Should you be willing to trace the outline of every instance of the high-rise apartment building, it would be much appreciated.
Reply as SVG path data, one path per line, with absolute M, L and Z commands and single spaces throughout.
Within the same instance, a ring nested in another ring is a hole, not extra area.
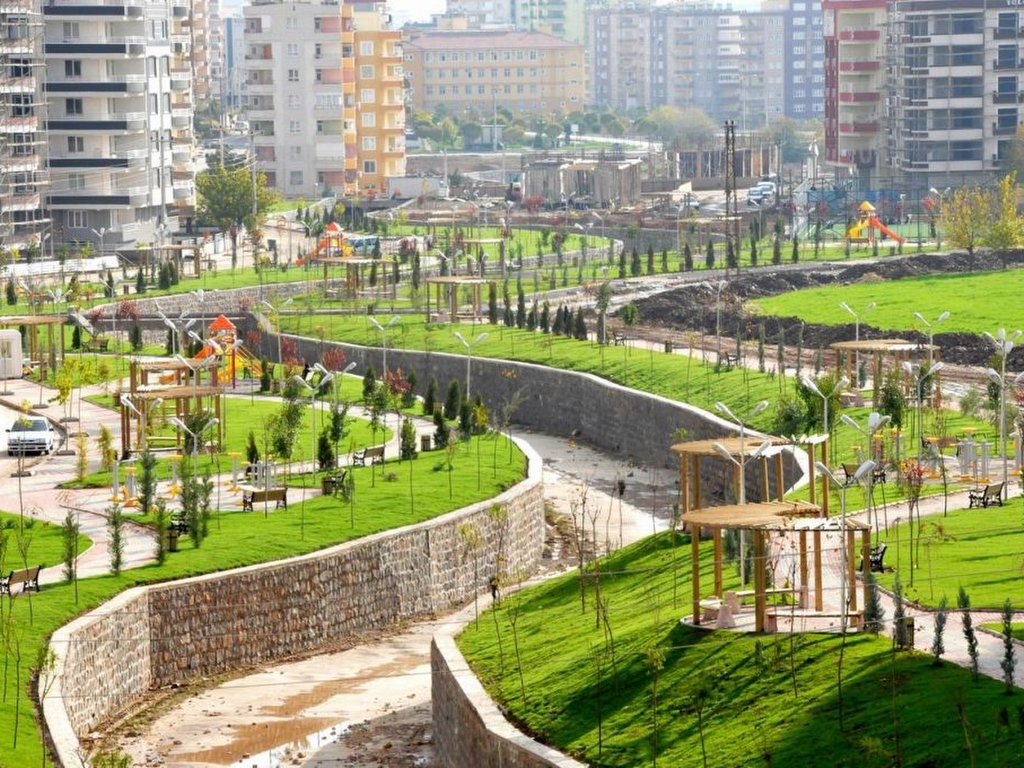
M 45 92 L 49 107 L 45 124 L 50 185 L 46 200 L 55 230 L 55 241 L 92 241 L 106 252 L 133 250 L 140 241 L 159 244 L 178 230 L 178 210 L 194 204 L 194 174 L 190 167 L 192 148 L 192 71 L 187 28 L 191 9 L 186 0 L 157 4 L 136 0 L 108 0 L 102 4 L 86 4 L 76 0 L 50 0 L 43 6 L 44 30 Z
M 756 128 L 785 114 L 787 81 L 796 76 L 802 81 L 808 74 L 802 66 L 799 75 L 790 75 L 791 46 L 784 35 L 789 9 L 768 7 L 760 12 L 735 12 L 723 7 L 695 3 L 656 7 L 639 5 L 592 9 L 587 12 L 589 103 L 617 109 L 670 105 L 682 108 L 699 107 L 717 120 L 733 119 L 740 128 Z
M 223 16 L 224 44 L 224 57 L 223 61 L 225 82 L 224 95 L 226 109 L 237 109 L 245 105 L 247 92 L 246 83 L 247 77 L 245 53 L 245 21 L 241 16 L 231 15 Z
M 46 187 L 44 118 L 45 110 L 41 89 L 43 34 L 42 16 L 38 7 L 32 0 L 13 0 L 0 5 L 0 164 L 0 248 L 6 251 L 42 245 L 42 230 L 47 221 L 43 206 L 43 197 Z
M 512 19 L 516 29 L 520 31 L 536 31 L 545 32 L 571 42 L 583 43 L 585 38 L 584 0 L 511 0 L 512 12 Z
M 472 111 L 482 115 L 491 115 L 497 105 L 524 114 L 545 113 L 566 113 L 583 108 L 585 91 L 584 47 L 541 32 L 470 31 L 461 32 L 428 32 L 410 37 L 404 44 L 407 77 L 412 105 L 416 108 L 431 111 L 443 105 L 450 112 Z
M 287 196 L 311 197 L 328 193 L 363 194 L 385 190 L 387 176 L 405 175 L 403 72 L 400 31 L 393 30 L 380 2 L 325 2 L 260 2 L 245 8 L 248 107 L 247 112 L 254 135 L 257 162 L 272 185 Z
M 854 178 L 863 189 L 898 189 L 907 194 L 988 180 L 995 174 L 1020 124 L 1024 86 L 1024 13 L 1005 3 L 983 3 L 957 6 L 930 0 L 897 1 L 824 0 L 826 61 L 826 159 L 838 178 Z

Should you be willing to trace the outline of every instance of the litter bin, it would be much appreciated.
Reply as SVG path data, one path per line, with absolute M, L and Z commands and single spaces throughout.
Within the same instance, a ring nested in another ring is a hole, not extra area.
M 322 496 L 333 495 L 336 490 L 336 479 L 330 476 L 326 476 L 321 479 Z
M 172 525 L 171 527 L 167 528 L 166 532 L 167 538 L 167 548 L 169 552 L 178 552 L 178 541 L 180 533 L 176 526 Z
M 430 434 L 424 434 L 420 436 L 421 440 L 421 452 L 427 452 L 431 451 L 432 447 L 432 439 Z
M 665 353 L 669 354 L 673 354 L 673 342 L 670 340 L 666 340 L 664 343 L 664 349 Z
M 901 618 L 895 627 L 895 641 L 899 649 L 904 650 L 913 650 L 915 637 L 914 617 L 910 616 L 906 616 Z

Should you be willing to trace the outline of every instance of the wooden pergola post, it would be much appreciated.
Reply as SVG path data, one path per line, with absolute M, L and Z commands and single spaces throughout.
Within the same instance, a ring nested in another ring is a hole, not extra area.
M 819 612 L 823 610 L 822 560 L 821 551 L 821 531 L 815 528 L 813 537 L 814 543 L 814 573 L 815 595 L 815 610 Z
M 753 560 L 755 596 L 755 631 L 759 633 L 764 632 L 766 607 L 765 582 L 765 550 L 764 533 L 759 527 L 753 530 L 754 562 Z
M 871 541 L 871 530 L 869 525 L 863 531 L 861 540 L 862 574 L 863 603 L 866 611 L 871 602 L 870 565 Z
M 692 592 L 692 601 L 693 625 L 700 625 L 700 553 L 699 530 L 693 530 L 691 534 Z
M 724 596 L 723 587 L 723 562 L 722 529 L 717 527 L 712 529 L 714 558 L 714 594 L 720 598 Z M 697 534 L 699 537 L 699 530 Z

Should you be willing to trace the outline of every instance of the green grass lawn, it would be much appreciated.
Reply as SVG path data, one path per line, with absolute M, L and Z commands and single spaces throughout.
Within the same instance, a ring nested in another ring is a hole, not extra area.
M 953 511 L 946 516 L 938 515 L 925 516 L 913 526 L 913 562 L 911 546 L 911 525 L 905 520 L 880 534 L 880 539 L 888 544 L 884 565 L 898 570 L 905 594 L 910 600 L 934 608 L 944 596 L 951 607 L 956 605 L 959 588 L 963 586 L 969 595 L 972 607 L 999 611 L 1008 597 L 1016 610 L 1024 609 L 1024 510 L 1019 496 L 1013 494 L 1005 506 Z M 893 588 L 896 571 L 878 575 L 878 582 L 887 588 Z M 911 561 L 916 565 L 911 572 Z
M 654 765 L 654 686 L 657 682 L 657 765 L 700 766 L 705 753 L 709 766 L 962 766 L 1010 766 L 1018 763 L 1024 738 L 1016 697 L 1005 697 L 1001 683 L 986 679 L 972 684 L 969 672 L 947 663 L 934 668 L 928 655 L 892 652 L 890 639 L 859 634 L 848 637 L 842 671 L 843 723 L 840 727 L 837 665 L 841 640 L 837 635 L 753 635 L 686 628 L 677 621 L 689 613 L 690 555 L 685 536 L 672 547 L 668 533 L 642 541 L 601 561 L 600 588 L 608 625 L 595 626 L 593 580 L 587 590 L 585 611 L 581 607 L 578 578 L 570 574 L 509 597 L 466 629 L 458 641 L 476 673 L 512 716 L 546 741 L 598 767 Z M 710 562 L 710 543 L 706 543 L 703 563 Z
M 36 509 L 27 508 L 24 517 L 14 513 L 0 512 L 0 547 L 3 553 L 2 558 L 4 565 L 0 570 L 5 575 L 12 570 L 42 565 L 46 567 L 57 565 L 63 561 L 63 526 L 35 518 Z M 87 536 L 79 534 L 76 551 L 83 554 L 93 543 Z
M 526 457 L 503 437 L 492 435 L 458 443 L 449 463 L 443 450 L 420 454 L 412 461 L 389 460 L 383 467 L 353 468 L 355 493 L 350 504 L 331 497 L 314 497 L 303 503 L 301 488 L 291 488 L 288 509 L 241 513 L 239 497 L 219 488 L 220 509 L 210 521 L 210 535 L 197 550 L 186 536 L 179 540 L 181 552 L 169 554 L 164 566 L 150 565 L 120 574 L 79 580 L 78 584 L 45 585 L 41 594 L 29 594 L 0 602 L 7 640 L 0 712 L 0 766 L 42 766 L 42 753 L 28 688 L 30 673 L 36 665 L 39 651 L 54 630 L 82 612 L 94 608 L 126 588 L 289 557 L 381 531 L 430 519 L 468 504 L 492 497 L 524 478 Z M 30 562 L 60 563 L 59 527 L 35 523 Z M 15 551 L 9 543 L 5 568 L 21 566 Z M 310 478 L 294 478 L 297 485 Z
M 950 313 L 949 318 L 936 327 L 936 332 L 994 332 L 1000 327 L 1012 330 L 1024 327 L 1024 309 L 1018 299 L 1024 284 L 1024 269 L 1016 268 L 987 273 L 936 275 L 892 281 L 863 281 L 852 284 L 794 291 L 748 303 L 747 307 L 761 314 L 798 317 L 809 323 L 832 325 L 852 323 L 853 318 L 838 305 L 844 301 L 860 315 L 862 324 L 896 332 L 912 329 L 926 330 L 913 314 L 916 310 L 932 323 L 944 310 Z M 869 312 L 863 311 L 872 301 L 877 305 Z

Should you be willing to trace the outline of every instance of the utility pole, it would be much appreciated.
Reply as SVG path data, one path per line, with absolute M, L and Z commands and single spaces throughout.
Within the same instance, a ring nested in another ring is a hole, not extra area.
M 735 162 L 735 122 L 727 119 L 724 124 L 725 134 L 725 158 L 726 224 L 727 239 L 731 240 L 738 265 L 739 251 L 739 234 L 738 199 L 736 185 Z M 730 215 L 729 202 L 731 198 L 732 204 L 732 210 Z

